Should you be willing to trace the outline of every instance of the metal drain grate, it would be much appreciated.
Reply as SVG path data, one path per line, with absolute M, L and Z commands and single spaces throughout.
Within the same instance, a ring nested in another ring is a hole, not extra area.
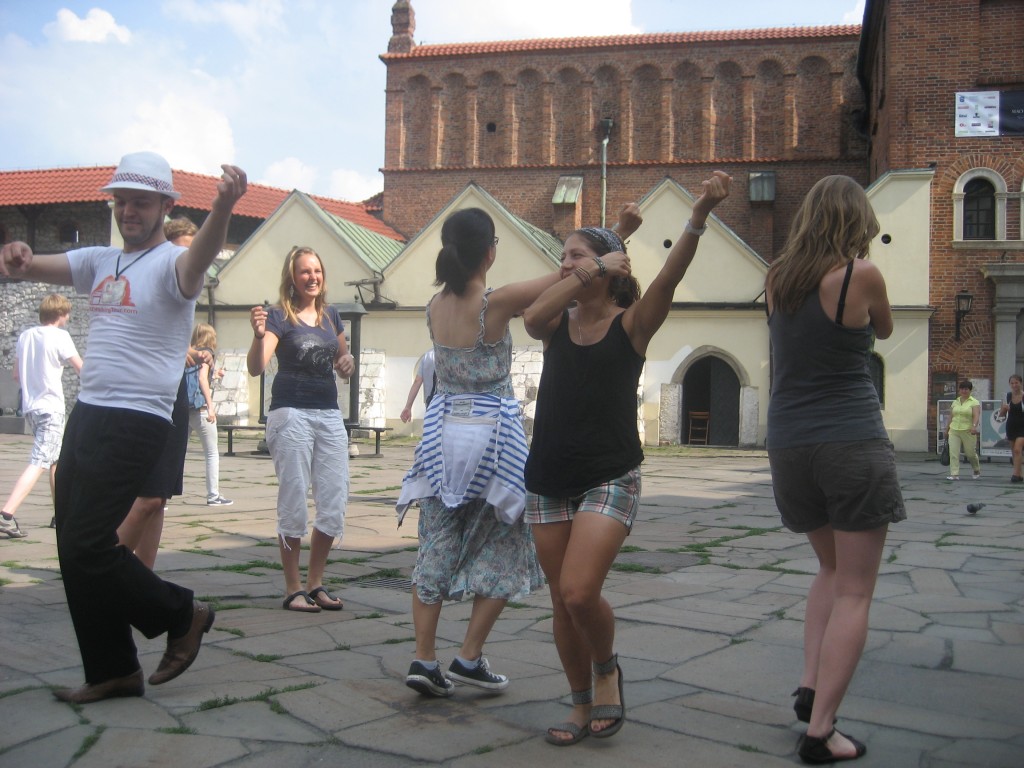
M 383 577 L 357 581 L 355 584 L 362 587 L 379 587 L 401 591 L 411 591 L 413 585 L 411 580 L 405 578 L 389 577 Z

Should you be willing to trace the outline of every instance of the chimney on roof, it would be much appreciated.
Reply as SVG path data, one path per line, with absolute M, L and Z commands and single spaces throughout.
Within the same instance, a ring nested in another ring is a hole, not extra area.
M 415 13 L 411 4 L 411 0 L 397 0 L 392 8 L 391 22 L 393 34 L 389 41 L 388 48 L 388 53 L 410 53 L 414 45 L 415 21 Z

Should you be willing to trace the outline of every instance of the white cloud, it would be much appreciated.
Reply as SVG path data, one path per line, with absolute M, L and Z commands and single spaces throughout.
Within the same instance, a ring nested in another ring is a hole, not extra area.
M 865 0 L 858 0 L 853 10 L 849 11 L 844 14 L 842 24 L 861 24 L 863 23 L 865 8 Z
M 336 169 L 330 173 L 330 182 L 327 195 L 338 199 L 354 202 L 363 201 L 383 190 L 383 177 L 378 173 L 372 177 L 368 177 L 357 171 L 345 169 Z
M 250 43 L 259 41 L 263 38 L 265 31 L 279 29 L 285 9 L 281 0 L 220 0 L 216 2 L 198 2 L 198 0 L 167 0 L 162 8 L 168 17 L 182 19 L 199 26 L 222 23 L 226 26 L 240 39 Z
M 305 192 L 312 190 L 318 175 L 317 169 L 294 157 L 288 157 L 270 164 L 258 182 L 289 190 L 296 189 Z
M 79 18 L 73 11 L 63 8 L 58 11 L 56 21 L 46 24 L 43 29 L 44 34 L 51 40 L 103 43 L 111 39 L 123 44 L 129 43 L 132 35 L 127 27 L 117 24 L 113 16 L 107 11 L 97 8 L 90 9 L 84 18 Z
M 140 103 L 127 118 L 117 137 L 118 146 L 131 147 L 131 151 L 144 150 L 156 151 L 166 157 L 174 168 L 218 176 L 220 164 L 234 162 L 235 152 L 232 128 L 226 115 L 217 108 L 198 101 L 193 94 L 186 95 L 169 93 L 162 96 L 158 102 L 149 101 Z

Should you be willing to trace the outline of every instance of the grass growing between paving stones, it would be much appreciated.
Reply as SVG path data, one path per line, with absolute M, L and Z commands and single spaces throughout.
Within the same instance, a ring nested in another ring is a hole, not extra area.
M 630 553 L 643 552 L 648 551 L 641 547 L 632 545 L 624 545 L 619 548 L 619 553 Z
M 400 490 L 402 486 L 400 485 L 394 485 L 392 486 L 387 486 L 380 488 L 365 489 L 352 491 L 352 495 L 374 495 L 389 491 Z
M 201 702 L 195 711 L 204 711 L 232 705 L 238 703 L 261 702 L 267 702 L 274 696 L 286 693 L 310 689 L 319 686 L 315 681 L 286 687 L 281 689 L 270 688 L 252 696 L 239 698 L 228 696 L 219 697 Z
M 239 637 L 244 637 L 246 636 L 244 631 L 240 629 L 236 628 L 215 626 L 212 629 Z
M 0 699 L 21 694 L 28 691 L 38 690 L 49 686 L 24 686 L 6 691 L 0 692 Z
M 281 659 L 284 655 L 270 654 L 253 654 L 242 651 L 234 650 L 230 652 L 234 655 L 255 661 L 265 663 L 270 663 Z
M 225 603 L 221 602 L 221 597 L 205 595 L 197 598 L 201 601 L 209 604 L 212 609 L 219 612 L 240 609 L 248 607 L 245 603 Z
M 383 618 L 385 614 L 381 612 L 373 612 L 363 616 L 359 616 L 353 617 L 356 619 L 374 619 Z
M 350 557 L 348 558 L 332 558 L 327 560 L 326 563 L 328 565 L 340 563 L 354 565 L 359 565 L 368 562 L 374 558 L 364 557 Z
M 662 573 L 661 569 L 655 566 L 650 566 L 634 563 L 618 563 L 616 562 L 611 565 L 611 570 L 622 572 L 628 572 L 649 573 L 658 574 Z
M 364 581 L 389 578 L 401 578 L 402 575 L 400 570 L 396 568 L 387 568 L 375 571 L 356 578 L 355 581 Z
M 255 569 L 261 569 L 282 571 L 283 567 L 280 563 L 263 560 L 255 560 L 245 563 L 240 563 L 193 570 L 223 571 L 239 573 L 247 573 Z
M 196 729 L 184 726 L 177 726 L 175 727 L 168 727 L 158 728 L 157 732 L 174 735 L 196 735 L 197 733 Z
M 74 754 L 72 760 L 77 760 L 85 755 L 97 742 L 107 727 L 102 725 L 97 727 L 93 733 L 85 737 L 82 743 Z
M 219 557 L 218 553 L 214 552 L 215 551 L 199 548 L 183 548 L 179 551 L 181 552 L 199 555 L 215 557 Z
M 410 636 L 402 638 L 394 638 L 383 641 L 383 644 L 399 644 L 412 641 L 415 641 L 415 636 Z

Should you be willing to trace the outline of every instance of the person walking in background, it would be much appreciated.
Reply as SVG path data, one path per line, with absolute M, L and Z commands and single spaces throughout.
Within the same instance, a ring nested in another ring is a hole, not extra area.
M 400 415 L 401 421 L 406 424 L 411 420 L 412 416 L 411 409 L 421 385 L 423 388 L 423 398 L 425 407 L 429 406 L 436 384 L 436 378 L 434 360 L 434 351 L 432 347 L 422 356 L 417 366 L 417 371 L 407 397 L 407 402 Z
M 187 389 L 187 378 L 183 372 L 179 382 L 172 410 L 171 427 L 159 458 L 140 489 L 139 494 L 117 532 L 119 542 L 128 548 L 150 569 L 154 568 L 162 535 L 166 506 L 171 497 L 182 495 L 184 471 L 188 440 L 190 407 Z M 177 217 L 163 224 L 164 237 L 173 245 L 187 248 L 191 246 L 198 229 L 192 221 L 184 217 Z M 189 366 L 199 365 L 203 361 L 212 364 L 210 352 L 203 352 L 190 348 L 186 354 L 184 364 L 186 372 Z
M 185 369 L 187 395 L 189 400 L 189 427 L 198 433 L 204 450 L 206 474 L 206 497 L 208 506 L 230 506 L 233 501 L 222 496 L 219 491 L 219 448 L 216 421 L 216 410 L 213 398 L 212 388 L 215 379 L 214 366 L 203 358 Z M 215 355 L 217 340 L 216 331 L 210 324 L 198 323 L 194 328 L 191 343 L 193 349 L 207 352 L 212 359 Z
M 962 380 L 958 386 L 958 397 L 953 400 L 950 409 L 950 418 L 946 431 L 946 439 L 949 446 L 950 462 L 948 480 L 955 481 L 959 480 L 960 451 L 961 447 L 973 470 L 973 479 L 980 479 L 981 475 L 980 461 L 977 450 L 977 440 L 980 433 L 981 403 L 972 395 L 973 385 L 969 380 Z
M 482 650 L 490 631 L 508 600 L 526 594 L 543 584 L 528 528 L 522 518 L 525 493 L 521 482 L 526 446 L 519 405 L 511 384 L 512 338 L 508 323 L 559 277 L 554 274 L 493 289 L 487 288 L 486 277 L 498 254 L 493 219 L 480 208 L 457 210 L 444 221 L 441 231 L 442 247 L 436 260 L 434 285 L 443 287 L 426 305 L 427 325 L 433 344 L 437 385 L 424 420 L 424 436 L 416 450 L 414 464 L 405 476 L 397 507 L 400 525 L 410 504 L 419 502 L 419 547 L 412 579 L 416 648 L 405 684 L 425 696 L 449 697 L 457 682 L 497 692 L 509 686 L 508 676 L 492 672 Z M 472 610 L 461 648 L 445 673 L 436 656 L 436 632 L 444 600 L 459 600 L 472 594 Z
M 648 345 L 667 317 L 675 291 L 693 259 L 712 209 L 728 196 L 731 177 L 718 171 L 702 183 L 703 194 L 694 202 L 692 215 L 644 297 L 631 274 L 623 240 L 642 223 L 635 205 L 622 211 L 630 216 L 618 232 L 590 226 L 570 234 L 562 249 L 560 279 L 523 314 L 527 332 L 544 344 L 544 362 L 538 394 L 533 441 L 526 466 L 527 516 L 535 539 L 538 557 L 549 584 L 554 615 L 554 641 L 571 690 L 573 707 L 569 720 L 548 729 L 545 740 L 557 746 L 573 745 L 588 735 L 608 738 L 620 730 L 626 718 L 622 672 L 615 649 L 615 615 L 601 591 L 608 572 L 636 518 L 641 490 L 640 465 L 644 457 L 637 429 L 637 389 Z
M 293 247 L 285 259 L 279 290 L 279 305 L 269 308 L 253 307 L 250 316 L 254 337 L 247 356 L 248 372 L 255 377 L 263 373 L 272 356 L 277 355 L 278 369 L 273 381 L 266 437 L 279 483 L 277 504 L 279 545 L 287 595 L 282 606 L 287 610 L 312 613 L 343 609 L 343 602 L 329 593 L 322 583 L 327 558 L 334 541 L 343 535 L 349 485 L 347 433 L 339 407 L 335 372 L 347 379 L 355 371 L 354 357 L 349 352 L 340 313 L 327 304 L 327 274 L 319 255 L 311 248 Z M 308 521 L 307 492 L 311 485 L 316 510 L 305 586 L 303 590 L 299 565 L 301 538 L 306 534 Z
M 0 535 L 19 539 L 26 535 L 20 528 L 15 518 L 18 508 L 34 487 L 43 472 L 49 470 L 51 500 L 54 492 L 54 479 L 63 436 L 66 409 L 62 380 L 63 366 L 70 365 L 79 374 L 82 368 L 82 360 L 69 333 L 65 329 L 70 318 L 71 302 L 61 294 L 50 294 L 43 299 L 38 310 L 40 324 L 21 333 L 18 339 L 13 372 L 14 379 L 20 384 L 22 413 L 33 434 L 34 442 L 28 465 L 16 482 L 0 513 Z
M 175 678 L 191 666 L 215 618 L 213 610 L 188 589 L 158 577 L 117 539 L 116 533 L 166 444 L 175 393 L 182 377 L 182 363 L 206 271 L 225 243 L 232 208 L 247 190 L 246 173 L 236 166 L 224 165 L 210 213 L 188 250 L 168 243 L 162 226 L 177 197 L 168 161 L 153 152 L 125 154 L 105 190 L 113 196 L 113 216 L 124 243 L 124 247 L 91 247 L 60 254 L 38 255 L 24 242 L 7 243 L 0 251 L 0 272 L 8 276 L 70 286 L 88 297 L 91 316 L 81 391 L 67 424 L 56 475 L 55 502 L 58 553 L 62 579 L 83 662 L 85 685 L 54 690 L 57 699 L 73 704 L 144 695 L 143 677 L 131 631 L 134 626 L 148 638 L 167 634 L 166 651 L 148 682 L 158 686 Z
M 1022 388 L 1022 377 L 1018 374 L 1012 374 L 1009 378 L 1010 391 L 1006 395 L 1006 402 L 1000 407 L 999 418 L 1006 420 L 1006 437 L 1011 446 L 1012 452 L 1013 471 L 1010 479 L 1011 483 L 1024 482 L 1022 475 L 1022 451 L 1024 451 L 1024 388 Z
M 882 420 L 879 401 L 868 366 L 875 338 L 887 339 L 893 332 L 893 319 L 883 276 L 867 258 L 871 241 L 880 229 L 864 190 L 849 176 L 829 176 L 817 182 L 805 197 L 794 218 L 785 247 L 770 269 L 765 283 L 773 372 L 767 422 L 767 446 L 775 499 L 785 527 L 806 535 L 820 564 L 807 598 L 804 631 L 804 660 L 794 707 L 797 718 L 809 725 L 797 748 L 802 761 L 814 764 L 853 759 L 865 754 L 866 746 L 833 728 L 836 714 L 862 654 L 867 635 L 869 611 L 889 524 L 907 517 L 895 467 L 895 453 Z

